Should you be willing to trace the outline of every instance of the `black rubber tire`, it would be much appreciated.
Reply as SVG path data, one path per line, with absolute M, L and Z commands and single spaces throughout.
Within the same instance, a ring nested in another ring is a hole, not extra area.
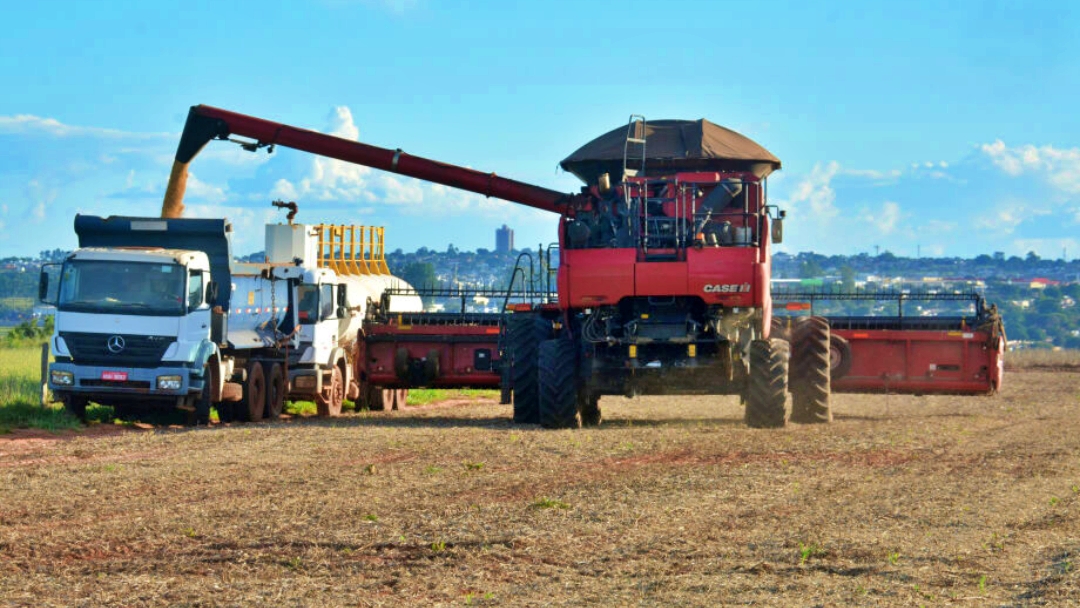
M 203 375 L 204 381 L 203 389 L 195 401 L 192 423 L 196 426 L 209 426 L 212 403 L 213 387 L 216 379 L 214 374 L 217 372 L 212 371 L 210 365 L 205 366 Z M 217 363 L 213 363 L 215 368 Z
M 540 342 L 548 337 L 551 331 L 550 324 L 538 315 L 527 313 L 516 313 L 509 316 L 507 328 L 507 337 L 508 351 L 511 356 L 511 375 L 513 391 L 513 419 L 516 424 L 539 424 L 538 354 Z
M 852 365 L 852 357 L 851 348 L 848 340 L 838 335 L 830 334 L 830 378 L 834 381 L 844 377 L 850 372 Z
M 256 361 L 251 361 L 247 369 L 247 377 L 244 385 L 244 395 L 242 405 L 239 409 L 239 413 L 247 422 L 260 422 L 263 418 L 266 402 L 266 380 L 262 364 Z
M 790 343 L 792 338 L 789 326 L 790 317 L 783 317 L 773 316 L 771 320 L 770 331 L 770 339 L 779 339 L 787 341 Z
M 789 383 L 792 399 L 791 421 L 806 424 L 832 422 L 830 402 L 831 383 L 830 378 L 830 329 L 828 320 L 822 317 L 809 317 L 800 321 L 793 331 Z
M 396 349 L 394 359 L 394 371 L 397 378 L 404 382 L 408 382 L 410 355 L 408 349 L 403 347 L 401 347 Z
M 441 351 L 438 349 L 430 349 L 427 353 L 424 363 L 424 374 L 425 382 L 431 383 L 439 377 L 441 371 L 440 364 L 440 360 Z
M 384 411 L 385 408 L 382 396 L 381 388 L 365 384 L 363 389 L 367 406 L 370 411 Z
M 745 411 L 745 423 L 752 428 L 780 428 L 786 424 L 787 413 L 785 408 L 788 369 L 789 345 L 785 340 L 755 340 L 750 345 L 750 368 Z
M 343 373 L 337 365 L 332 367 L 330 385 L 329 389 L 324 397 L 321 395 L 316 398 L 317 414 L 320 417 L 335 417 L 340 415 L 341 413 L 345 390 Z
M 82 422 L 86 422 L 86 411 L 88 403 L 87 398 L 65 393 L 61 398 L 63 404 L 66 412 Z
M 572 339 L 560 338 L 541 342 L 538 351 L 539 414 L 541 427 L 550 429 L 579 428 L 582 422 L 578 415 L 577 344 Z
M 596 395 L 582 395 L 579 410 L 582 427 L 595 427 L 600 425 L 602 421 L 602 414 L 599 405 L 600 396 Z
M 283 368 L 280 363 L 273 363 L 268 365 L 266 373 L 266 397 L 265 418 L 269 420 L 276 420 L 280 417 L 284 410 L 286 388 Z

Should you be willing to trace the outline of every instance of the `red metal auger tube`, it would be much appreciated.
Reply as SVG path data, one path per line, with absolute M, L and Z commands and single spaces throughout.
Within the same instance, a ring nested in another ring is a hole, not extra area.
M 163 203 L 162 217 L 178 217 L 182 214 L 188 164 L 209 141 L 234 135 L 256 140 L 248 148 L 283 146 L 477 193 L 560 214 L 568 203 L 579 195 L 568 194 L 487 173 L 407 154 L 399 150 L 391 150 L 199 104 L 191 108 L 183 131 Z

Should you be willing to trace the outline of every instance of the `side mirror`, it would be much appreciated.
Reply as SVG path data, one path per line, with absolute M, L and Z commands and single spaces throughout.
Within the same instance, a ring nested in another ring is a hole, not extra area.
M 206 299 L 207 303 L 213 303 L 217 300 L 219 288 L 217 281 L 211 281 L 207 284 L 206 295 Z
M 60 283 L 62 264 L 56 263 L 51 263 L 42 265 L 39 277 L 38 294 L 38 301 L 43 304 L 55 306 L 58 304 L 59 295 L 57 287 Z M 56 282 L 50 280 L 50 275 L 55 275 Z
M 774 219 L 771 225 L 771 240 L 777 244 L 782 243 L 783 239 L 783 219 Z
M 343 307 L 347 306 L 347 285 L 343 284 L 339 284 L 337 287 L 337 304 L 339 307 Z M 343 315 L 339 315 L 339 317 Z
M 348 315 L 348 311 L 346 307 L 339 305 L 336 310 L 337 318 L 341 319 L 345 319 Z

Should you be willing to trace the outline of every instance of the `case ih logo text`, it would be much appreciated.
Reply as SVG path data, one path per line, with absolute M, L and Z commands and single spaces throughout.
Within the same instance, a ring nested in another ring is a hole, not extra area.
M 742 284 L 706 284 L 704 287 L 704 293 L 749 293 L 751 289 L 751 285 L 747 282 Z

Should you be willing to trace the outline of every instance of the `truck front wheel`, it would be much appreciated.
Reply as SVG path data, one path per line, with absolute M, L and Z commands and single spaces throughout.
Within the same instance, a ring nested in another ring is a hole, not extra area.
M 73 395 L 69 393 L 63 395 L 61 399 L 65 409 L 69 414 L 75 417 L 82 422 L 86 422 L 86 411 L 88 400 L 84 397 Z
M 319 417 L 335 417 L 340 415 L 345 391 L 343 376 L 340 368 L 336 365 L 332 367 L 330 385 L 328 392 L 324 395 L 320 395 L 316 398 L 317 412 Z

